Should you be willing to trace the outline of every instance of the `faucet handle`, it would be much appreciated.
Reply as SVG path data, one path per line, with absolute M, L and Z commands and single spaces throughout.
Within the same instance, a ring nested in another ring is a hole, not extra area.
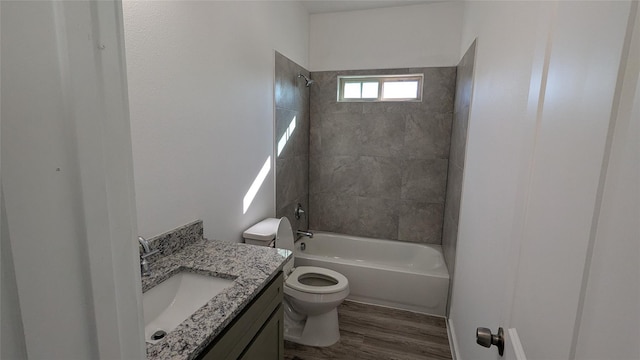
M 140 267 L 142 276 L 147 276 L 151 274 L 150 264 L 149 263 L 146 259 L 141 257 Z
M 140 258 L 144 260 L 149 257 L 158 253 L 159 253 L 159 250 L 157 249 L 154 250 L 147 253 L 148 252 L 146 252 L 140 255 Z

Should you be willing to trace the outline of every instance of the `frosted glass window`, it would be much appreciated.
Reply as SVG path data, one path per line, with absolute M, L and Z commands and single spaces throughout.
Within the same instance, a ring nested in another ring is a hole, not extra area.
M 392 101 L 406 101 L 413 102 L 422 100 L 422 92 L 423 74 L 410 74 L 406 75 L 384 75 L 362 76 L 338 76 L 338 102 L 369 102 Z
M 383 93 L 382 98 L 387 99 L 416 99 L 418 92 L 418 81 L 389 81 L 383 83 Z
M 379 83 L 377 82 L 363 82 L 362 85 L 362 98 L 374 98 L 374 99 L 378 98 L 378 91 Z
M 344 92 L 343 94 L 344 98 L 355 99 L 359 99 L 362 97 L 361 94 L 361 83 L 357 82 L 359 83 L 345 83 L 344 86 Z

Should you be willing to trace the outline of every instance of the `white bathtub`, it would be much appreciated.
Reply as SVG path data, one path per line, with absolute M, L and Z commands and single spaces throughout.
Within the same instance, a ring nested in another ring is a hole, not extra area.
M 348 278 L 350 287 L 349 299 L 366 303 L 385 306 L 429 314 L 444 316 L 447 302 L 449 277 L 440 246 L 365 238 L 317 231 L 313 231 L 314 238 L 303 237 L 296 242 L 295 251 L 295 266 L 319 266 L 340 272 Z M 305 243 L 305 250 L 301 250 L 301 243 Z

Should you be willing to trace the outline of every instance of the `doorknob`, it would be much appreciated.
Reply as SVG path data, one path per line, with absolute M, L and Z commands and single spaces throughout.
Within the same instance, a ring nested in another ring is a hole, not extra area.
M 490 348 L 492 344 L 498 346 L 499 355 L 503 357 L 504 349 L 504 332 L 502 327 L 500 327 L 497 334 L 492 334 L 490 329 L 481 327 L 478 327 L 476 331 L 476 343 L 484 347 Z

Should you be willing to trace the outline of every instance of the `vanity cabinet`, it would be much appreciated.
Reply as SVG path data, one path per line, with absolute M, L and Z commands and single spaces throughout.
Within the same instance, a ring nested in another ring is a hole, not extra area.
M 281 271 L 251 302 L 197 358 L 203 360 L 241 359 L 246 360 L 269 360 L 284 359 L 284 324 L 282 303 L 283 295 L 283 275 Z

